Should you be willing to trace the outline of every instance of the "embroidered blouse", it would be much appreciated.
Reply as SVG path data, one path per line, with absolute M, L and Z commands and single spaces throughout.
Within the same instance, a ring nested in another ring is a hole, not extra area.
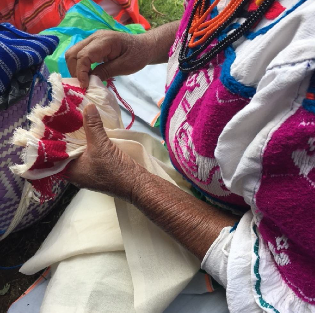
M 211 203 L 244 215 L 234 233 L 223 231 L 218 239 L 210 248 L 202 264 L 203 268 L 226 287 L 229 310 L 235 312 L 315 312 L 315 111 L 315 2 L 311 0 L 280 0 L 275 2 L 264 18 L 244 37 L 229 47 L 202 69 L 186 74 L 178 71 L 178 58 L 183 36 L 194 2 L 190 0 L 186 4 L 186 10 L 170 53 L 166 93 L 161 115 L 161 129 L 174 165 Z M 218 13 L 230 0 L 222 1 L 214 14 Z M 254 10 L 257 2 L 253 0 L 248 9 Z M 232 25 L 236 29 L 242 22 L 241 18 Z

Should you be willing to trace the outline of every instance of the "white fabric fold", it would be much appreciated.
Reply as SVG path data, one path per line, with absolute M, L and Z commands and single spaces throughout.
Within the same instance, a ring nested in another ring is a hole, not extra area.
M 122 250 L 117 252 L 97 253 L 77 256 L 63 261 L 53 268 L 52 277 L 47 288 L 41 309 L 41 312 L 50 313 L 60 313 L 64 312 L 71 313 L 102 313 L 106 312 L 115 313 L 134 313 L 133 300 L 133 288 L 129 270 L 125 254 Z
M 232 228 L 230 227 L 226 227 L 221 230 L 220 234 L 211 246 L 207 252 L 201 264 L 201 268 L 211 275 L 217 282 L 225 288 L 227 287 L 227 268 L 228 260 L 232 238 L 233 238 L 234 232 L 230 232 Z

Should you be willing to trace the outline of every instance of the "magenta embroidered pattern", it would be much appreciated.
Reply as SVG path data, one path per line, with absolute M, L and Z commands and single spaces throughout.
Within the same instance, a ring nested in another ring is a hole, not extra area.
M 217 144 L 218 139 L 223 129 L 233 116 L 247 104 L 249 100 L 233 94 L 225 88 L 220 80 L 221 69 L 220 65 L 224 62 L 224 54 L 220 54 L 212 63 L 208 69 L 203 69 L 197 72 L 191 73 L 179 91 L 170 108 L 166 128 L 166 137 L 171 159 L 175 167 L 191 180 L 194 184 L 197 187 L 207 195 L 221 201 L 226 204 L 238 207 L 244 210 L 249 209 L 242 197 L 231 193 L 224 184 L 221 175 L 219 166 L 214 156 L 214 152 Z
M 314 228 L 315 214 L 314 204 L 315 182 L 315 114 L 300 107 L 294 115 L 287 119 L 272 136 L 264 152 L 263 159 L 263 169 L 260 187 L 256 195 L 256 204 L 259 211 L 263 216 L 258 228 L 273 255 L 279 271 L 284 279 L 299 297 L 310 303 L 315 303 L 315 270 L 314 263 L 309 261 L 315 259 L 315 248 L 313 244 L 315 240 Z

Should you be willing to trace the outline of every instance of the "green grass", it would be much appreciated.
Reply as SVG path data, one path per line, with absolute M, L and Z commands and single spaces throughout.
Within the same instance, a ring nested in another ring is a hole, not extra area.
M 139 0 L 140 12 L 149 22 L 153 28 L 157 27 L 166 23 L 181 19 L 183 12 L 183 0 L 155 0 L 152 4 L 152 0 Z M 157 11 L 162 14 L 155 12 L 153 6 L 155 7 Z

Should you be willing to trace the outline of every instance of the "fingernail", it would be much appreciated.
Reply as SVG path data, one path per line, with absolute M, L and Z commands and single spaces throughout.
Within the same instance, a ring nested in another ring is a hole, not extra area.
M 93 104 L 88 104 L 86 108 L 87 115 L 90 116 L 95 116 L 99 115 L 98 111 L 95 105 Z

